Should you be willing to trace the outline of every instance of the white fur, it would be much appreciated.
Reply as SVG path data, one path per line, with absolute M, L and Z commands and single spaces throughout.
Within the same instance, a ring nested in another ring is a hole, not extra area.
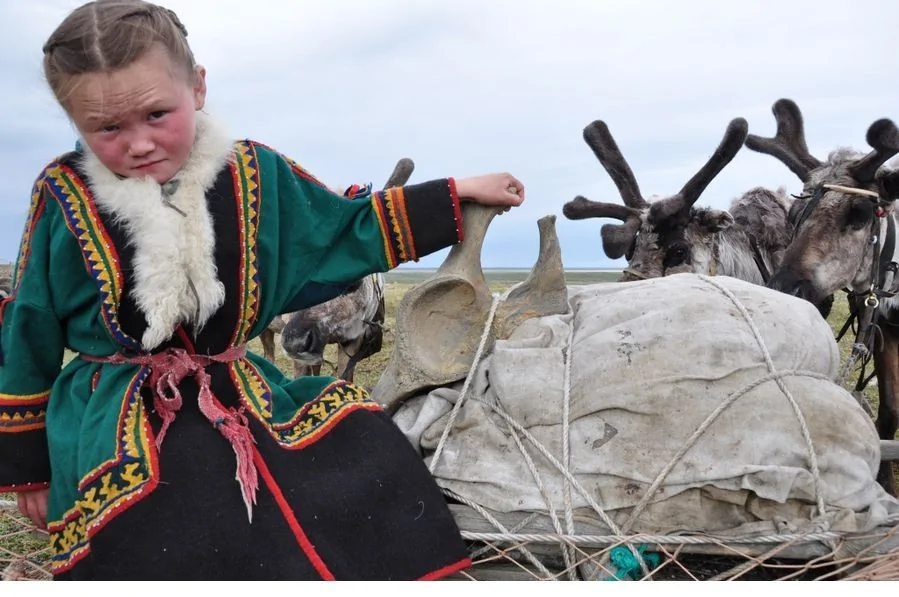
M 99 208 L 124 226 L 129 242 L 134 248 L 134 287 L 131 292 L 149 324 L 141 340 L 144 349 L 151 350 L 170 338 L 179 324 L 192 322 L 198 331 L 221 306 L 225 298 L 224 285 L 218 280 L 214 257 L 215 240 L 212 220 L 207 207 L 206 194 L 233 155 L 233 142 L 205 113 L 197 112 L 197 134 L 193 150 L 187 162 L 174 178 L 181 181 L 170 202 L 187 216 L 164 204 L 161 186 L 150 178 L 120 178 L 104 166 L 86 146 L 83 164 L 93 196 Z M 191 280 L 196 288 L 199 301 L 190 287 Z

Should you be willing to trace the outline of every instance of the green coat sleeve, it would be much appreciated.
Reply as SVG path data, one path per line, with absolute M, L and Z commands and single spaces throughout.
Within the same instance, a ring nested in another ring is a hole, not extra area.
M 334 193 L 292 160 L 263 145 L 254 144 L 261 175 L 263 221 L 260 230 L 261 242 L 268 242 L 272 259 L 265 265 L 267 275 L 276 277 L 274 300 L 280 313 L 326 301 L 344 292 L 348 286 L 371 273 L 388 271 L 405 262 L 414 261 L 462 240 L 462 216 L 453 179 L 441 179 L 374 192 L 368 197 L 351 200 Z M 271 196 L 277 196 L 277 214 L 271 214 Z
M 43 191 L 43 179 L 39 178 L 32 195 L 32 201 L 13 274 L 13 293 L 0 304 L 0 491 L 18 491 L 46 487 L 50 479 L 50 471 L 45 422 L 51 388 L 61 369 L 64 352 L 64 336 L 62 326 L 52 307 L 49 280 L 53 241 L 50 232 L 50 219 Z

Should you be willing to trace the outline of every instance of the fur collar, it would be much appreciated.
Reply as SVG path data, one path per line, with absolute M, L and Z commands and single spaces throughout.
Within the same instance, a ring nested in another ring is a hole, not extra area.
M 146 350 L 152 350 L 170 338 L 180 323 L 192 323 L 197 333 L 225 301 L 224 285 L 218 280 L 214 256 L 215 242 L 213 224 L 206 204 L 206 194 L 232 155 L 234 141 L 207 115 L 199 111 L 196 115 L 197 134 L 193 150 L 186 163 L 170 182 L 160 185 L 150 178 L 121 178 L 106 168 L 85 144 L 83 164 L 94 199 L 101 210 L 123 226 L 134 252 L 134 287 L 129 290 L 149 324 L 140 342 Z

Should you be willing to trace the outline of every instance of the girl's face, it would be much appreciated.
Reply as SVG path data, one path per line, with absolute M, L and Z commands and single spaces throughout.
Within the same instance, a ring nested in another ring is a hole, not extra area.
M 197 67 L 195 73 L 185 73 L 183 67 L 172 63 L 164 49 L 158 45 L 128 67 L 106 73 L 91 73 L 77 76 L 66 106 L 84 141 L 108 169 L 121 176 L 138 178 L 149 177 L 161 184 L 171 179 L 186 162 L 191 152 L 196 134 L 195 112 L 204 106 L 206 90 L 204 68 Z

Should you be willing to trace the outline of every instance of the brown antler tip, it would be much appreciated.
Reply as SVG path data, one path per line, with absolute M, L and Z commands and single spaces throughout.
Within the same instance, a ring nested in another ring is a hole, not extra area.
M 562 211 L 564 216 L 571 220 L 578 220 L 592 218 L 612 218 L 624 221 L 632 219 L 640 219 L 640 211 L 636 209 L 623 205 L 592 201 L 582 196 L 578 195 L 576 198 L 563 205 Z
M 747 119 L 740 117 L 736 117 L 729 124 L 726 131 L 726 135 L 729 139 L 730 136 L 737 136 L 742 138 L 740 142 L 741 146 L 744 143 L 748 135 L 749 125 Z
M 602 240 L 603 250 L 607 256 L 612 259 L 617 259 L 626 255 L 633 244 L 641 222 L 635 220 L 631 220 L 622 224 L 607 224 L 602 226 L 600 231 Z
M 874 122 L 869 128 L 866 135 L 866 140 L 869 145 L 874 148 L 899 152 L 899 129 L 893 121 L 885 117 Z
M 805 139 L 803 118 L 798 106 L 792 99 L 782 98 L 773 103 L 772 109 L 777 125 L 775 136 L 768 138 L 753 134 L 747 136 L 743 144 L 751 150 L 773 156 L 785 165 L 804 182 L 808 181 L 812 170 L 821 166 L 821 162 L 809 152 Z
M 775 102 L 772 108 L 772 112 L 778 122 L 782 122 L 789 123 L 797 127 L 802 127 L 803 119 L 801 111 L 797 103 L 791 99 L 787 98 L 781 98 Z
M 773 104 L 772 108 L 772 112 L 776 115 L 779 113 L 788 112 L 798 112 L 799 110 L 798 104 L 794 100 L 787 98 L 780 98 Z
M 562 210 L 564 216 L 569 219 L 579 219 L 583 218 L 582 211 L 590 202 L 588 199 L 580 195 L 578 195 L 572 200 L 564 204 Z
M 610 138 L 611 136 L 610 130 L 607 124 L 601 120 L 595 120 L 585 127 L 583 131 L 583 136 L 586 142 L 590 143 L 591 139 L 602 138 Z
M 396 187 L 405 185 L 411 177 L 414 170 L 414 162 L 409 158 L 404 157 L 399 160 L 395 166 L 393 171 L 386 182 L 384 188 Z
M 639 209 L 649 206 L 643 198 L 635 177 L 614 139 L 606 123 L 601 120 L 595 120 L 583 129 L 583 138 L 617 187 L 625 204 L 630 207 Z

